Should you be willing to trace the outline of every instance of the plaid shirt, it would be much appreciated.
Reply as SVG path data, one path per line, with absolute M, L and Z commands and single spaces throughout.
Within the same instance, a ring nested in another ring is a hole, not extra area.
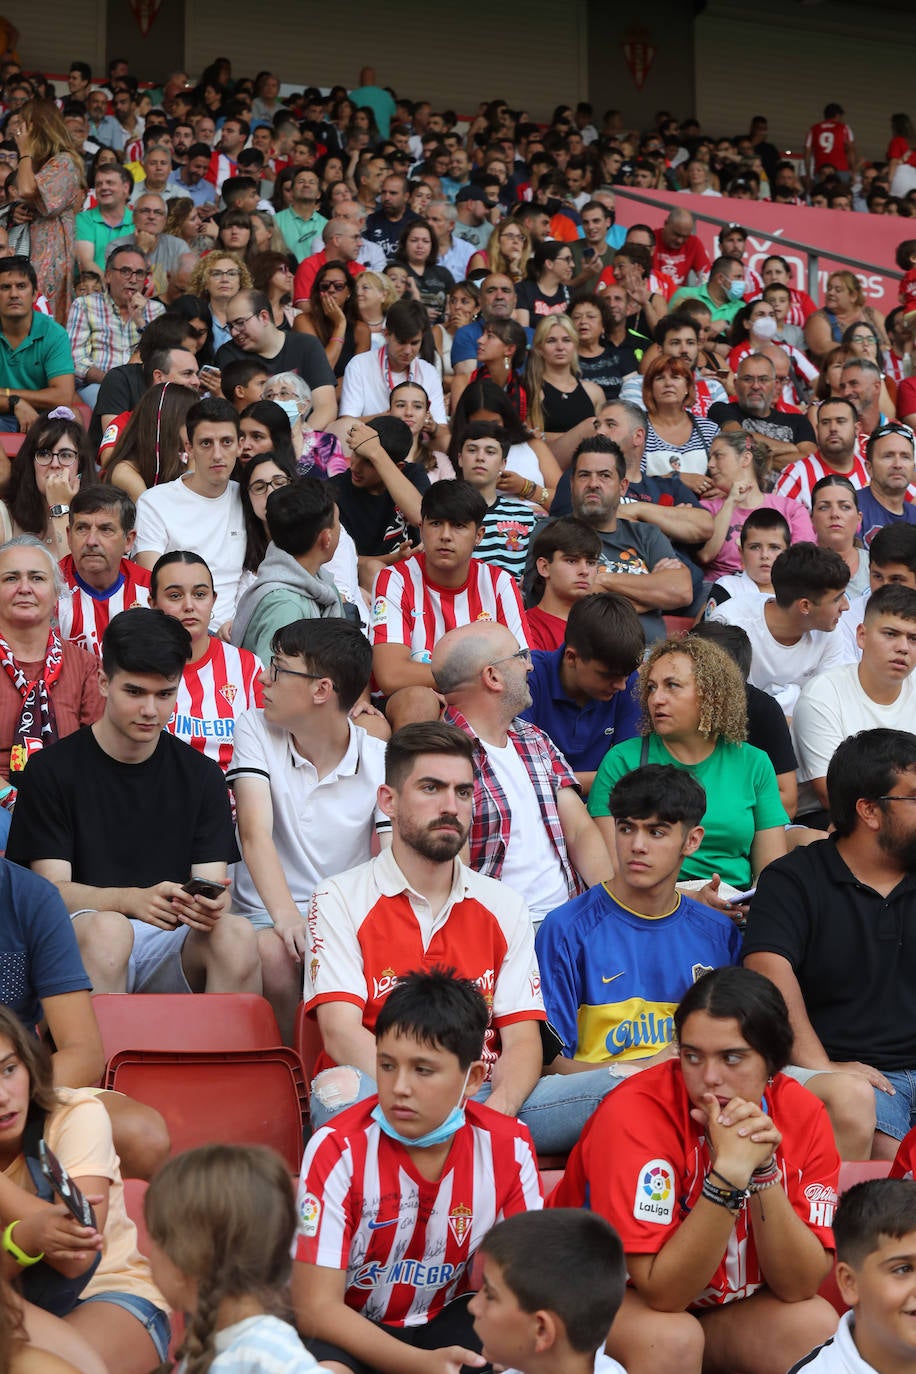
M 138 343 L 141 331 L 148 324 L 164 312 L 164 306 L 156 300 L 147 301 L 139 320 L 131 316 L 125 322 L 108 292 L 98 292 L 74 299 L 70 307 L 67 328 L 73 354 L 77 385 L 84 385 L 87 371 L 94 366 L 105 372 L 128 362 Z
M 507 798 L 490 763 L 485 747 L 466 718 L 453 707 L 448 707 L 443 719 L 473 737 L 475 777 L 472 824 L 469 841 L 471 869 L 500 880 L 510 837 L 512 815 Z M 523 763 L 534 788 L 545 826 L 560 862 L 571 898 L 586 890 L 570 861 L 556 804 L 556 793 L 561 787 L 579 787 L 575 775 L 562 755 L 555 748 L 546 734 L 536 726 L 517 717 L 509 728 L 508 737 Z

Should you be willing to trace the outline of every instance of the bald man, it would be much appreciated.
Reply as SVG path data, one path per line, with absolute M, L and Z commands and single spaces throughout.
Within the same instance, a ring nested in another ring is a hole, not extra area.
M 448 704 L 443 718 L 474 738 L 475 787 L 472 825 L 469 840 L 471 868 L 506 882 L 526 898 L 536 928 L 548 912 L 587 888 L 613 876 L 612 863 L 602 838 L 581 800 L 574 772 L 543 731 L 518 717 L 532 702 L 526 679 L 532 667 L 530 650 L 521 648 L 510 630 L 494 622 L 479 621 L 446 633 L 433 650 L 431 666 L 436 686 Z
M 708 254 L 696 234 L 694 217 L 687 209 L 675 209 L 670 212 L 662 226 L 655 230 L 656 245 L 653 257 L 653 267 L 656 272 L 663 273 L 673 280 L 677 288 L 689 284 L 703 284 L 707 280 L 711 265 Z

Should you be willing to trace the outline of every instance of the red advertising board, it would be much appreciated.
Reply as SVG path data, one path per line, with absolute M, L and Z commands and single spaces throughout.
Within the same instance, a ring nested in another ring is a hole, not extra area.
M 657 228 L 674 206 L 741 224 L 749 233 L 744 261 L 759 272 L 765 257 L 777 253 L 789 261 L 795 286 L 808 290 L 807 256 L 802 250 L 785 246 L 780 240 L 785 237 L 814 246 L 820 256 L 818 263 L 819 287 L 815 298 L 821 303 L 828 273 L 846 265 L 830 255 L 837 253 L 877 265 L 873 271 L 853 268 L 862 283 L 868 302 L 885 314 L 897 305 L 897 286 L 900 274 L 893 261 L 896 245 L 908 237 L 909 221 L 897 217 L 779 205 L 728 198 L 656 191 L 636 192 L 658 202 L 657 206 L 628 199 L 627 188 L 617 187 L 617 222 L 626 225 L 641 222 Z M 697 220 L 697 232 L 711 258 L 715 256 L 718 226 Z

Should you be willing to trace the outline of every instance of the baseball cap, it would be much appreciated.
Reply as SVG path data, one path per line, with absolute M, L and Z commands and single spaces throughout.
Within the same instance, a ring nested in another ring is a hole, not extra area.
M 478 200 L 487 203 L 486 195 L 482 187 L 472 183 L 462 187 L 458 192 L 456 196 L 456 203 L 464 203 Z

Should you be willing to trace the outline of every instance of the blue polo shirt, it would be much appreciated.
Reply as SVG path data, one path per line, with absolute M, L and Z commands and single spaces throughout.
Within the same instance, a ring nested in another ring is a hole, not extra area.
M 566 693 L 560 681 L 560 666 L 564 650 L 563 646 L 553 651 L 533 651 L 533 669 L 527 678 L 533 704 L 520 715 L 545 731 L 576 772 L 596 772 L 609 748 L 637 736 L 640 711 L 635 697 L 636 671 L 628 679 L 625 691 L 617 691 L 609 701 L 592 700 L 581 706 Z
M 42 998 L 91 989 L 91 983 L 85 972 L 68 912 L 56 888 L 45 879 L 4 859 L 0 859 L 0 1002 L 11 1009 L 26 1026 L 34 1027 L 42 1017 Z
M 13 392 L 42 390 L 47 387 L 51 378 L 74 373 L 74 363 L 69 339 L 66 329 L 47 315 L 33 310 L 29 334 L 16 348 L 12 348 L 5 336 L 0 331 L 0 388 L 9 387 Z

